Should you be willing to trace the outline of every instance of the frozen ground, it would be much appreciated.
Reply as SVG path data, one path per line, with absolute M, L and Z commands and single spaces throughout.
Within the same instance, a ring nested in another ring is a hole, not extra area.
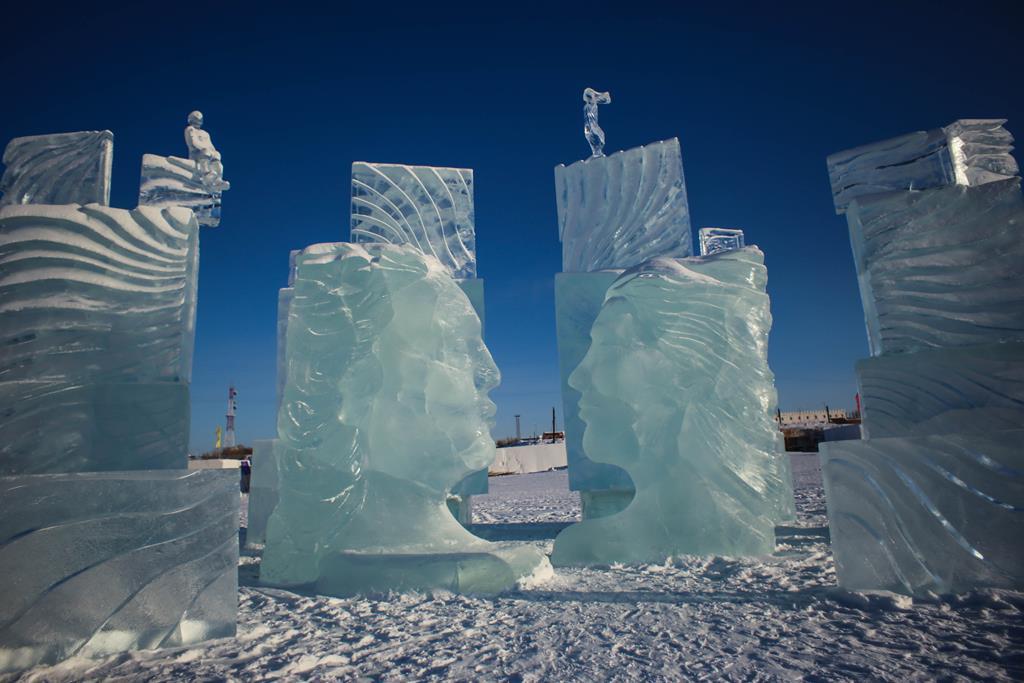
M 605 567 L 582 570 L 559 570 L 552 581 L 492 599 L 447 594 L 383 596 L 375 599 L 339 599 L 303 596 L 254 586 L 259 552 L 243 552 L 238 637 L 197 648 L 130 653 L 99 661 L 76 660 L 27 672 L 23 681 L 109 680 L 346 680 L 364 677 L 376 680 L 704 680 L 1021 680 L 1024 676 L 1024 593 L 986 591 L 916 603 L 896 596 L 853 594 L 834 589 L 834 570 L 824 527 L 825 509 L 816 454 L 793 454 L 799 521 L 780 530 L 776 554 L 758 559 L 679 557 L 663 565 Z M 567 491 L 565 471 L 492 478 L 490 495 L 476 499 L 477 531 L 493 537 L 518 538 L 550 547 L 551 535 L 579 514 L 578 495 Z

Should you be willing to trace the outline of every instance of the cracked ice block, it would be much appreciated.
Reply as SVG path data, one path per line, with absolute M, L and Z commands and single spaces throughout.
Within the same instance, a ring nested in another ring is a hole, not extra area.
M 960 432 L 983 432 L 1014 429 L 1024 425 L 1024 342 L 940 349 L 928 349 L 909 354 L 895 354 L 860 360 L 856 366 L 863 413 L 863 432 L 866 438 L 888 437 Z
M 822 444 L 820 448 L 832 546 L 839 585 L 852 590 L 882 589 L 907 594 L 948 593 L 984 586 L 1024 589 L 1024 557 L 1018 540 L 1024 536 L 1024 451 L 1020 450 L 1024 430 L 877 439 Z
M 557 565 L 583 565 L 613 562 L 657 562 L 678 554 L 769 555 L 775 547 L 774 527 L 790 506 L 791 491 L 772 416 L 776 401 L 773 377 L 767 363 L 767 343 L 771 319 L 762 254 L 755 246 L 705 257 L 682 259 L 657 258 L 622 273 L 609 289 L 591 331 L 591 346 L 568 380 L 579 393 L 579 413 L 586 426 L 582 442 L 590 459 L 624 468 L 635 485 L 636 495 L 623 511 L 570 526 L 556 538 L 552 560 Z
M 129 650 L 182 646 L 234 634 L 237 614 L 238 508 L 237 472 L 204 471 L 200 472 L 130 472 L 0 477 L 0 576 L 4 577 L 0 598 L 0 672 L 57 662 L 72 656 L 104 656 Z
M 3 162 L 6 168 L 0 183 L 0 204 L 94 204 L 109 205 L 113 143 L 113 134 L 109 131 L 87 131 L 13 138 L 4 151 Z
M 212 191 L 204 184 L 195 161 L 178 157 L 144 154 L 142 160 L 139 200 L 137 205 L 158 208 L 184 207 L 192 210 L 199 225 L 215 227 L 219 224 L 221 216 L 222 191 Z
M 0 429 L 0 471 L 8 474 L 53 471 L 182 467 L 188 431 L 188 391 L 193 345 L 198 257 L 197 224 L 190 210 L 142 208 L 130 211 L 94 205 L 83 206 L 16 205 L 0 207 L 0 262 L 4 263 L 0 286 Z
M 476 278 L 476 257 L 472 169 L 465 169 L 362 162 L 352 164 L 351 237 L 352 243 L 412 244 L 423 253 L 435 257 L 455 279 Z
M 620 492 L 627 500 L 632 497 L 633 484 L 626 471 L 615 465 L 591 460 L 586 454 L 583 443 L 584 425 L 579 413 L 579 391 L 570 385 L 569 378 L 588 352 L 591 342 L 591 329 L 597 317 L 609 288 L 622 273 L 619 269 L 587 273 L 556 273 L 555 281 L 556 333 L 558 346 L 569 483 L 569 489 L 582 492 L 599 491 Z M 584 513 L 588 517 L 598 506 L 584 505 Z
M 253 443 L 252 466 L 248 501 L 246 542 L 261 544 L 265 543 L 267 522 L 277 504 L 279 496 L 279 477 L 276 456 L 276 440 L 258 440 Z
M 858 199 L 851 204 L 847 215 L 872 356 L 908 352 L 926 348 L 964 346 L 1024 340 L 1024 200 L 1021 195 L 1020 177 L 973 187 L 955 185 L 922 192 L 903 192 Z
M 656 256 L 686 257 L 692 254 L 689 212 L 678 138 L 668 140 L 556 167 L 555 178 L 559 233 L 563 251 L 562 269 L 566 272 L 584 272 L 631 267 Z
M 977 186 L 1010 178 L 1018 174 L 1018 165 L 1011 155 L 1013 136 L 1002 127 L 1006 119 L 961 119 L 943 128 L 917 132 L 843 151 L 829 156 L 827 161 L 836 212 L 841 214 L 847 211 L 851 202 L 859 198 L 877 194 L 902 191 L 917 191 L 957 184 L 964 186 Z
M 287 334 L 288 377 L 278 423 L 279 502 L 269 520 L 260 581 L 269 585 L 300 587 L 337 596 L 393 590 L 447 589 L 468 592 L 495 592 L 512 587 L 518 579 L 549 567 L 545 556 L 537 548 L 489 543 L 468 533 L 446 508 L 447 495 L 466 475 L 486 468 L 495 456 L 489 429 L 495 410 L 487 395 L 500 377 L 481 336 L 480 322 L 468 298 L 441 263 L 410 245 L 342 244 L 311 245 L 299 257 Z
M 723 228 L 700 228 L 699 233 L 699 240 L 701 255 L 705 256 L 720 252 L 743 248 L 745 243 L 743 230 Z

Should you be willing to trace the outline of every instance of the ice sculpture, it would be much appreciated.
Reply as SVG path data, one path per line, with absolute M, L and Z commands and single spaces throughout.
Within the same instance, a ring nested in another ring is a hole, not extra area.
M 918 132 L 829 155 L 827 162 L 836 210 L 843 214 L 852 200 L 859 197 L 914 190 L 918 191 L 955 184 L 966 186 L 977 186 L 1013 177 L 1019 173 L 1017 163 L 1011 155 L 1013 138 L 1002 126 L 1006 119 L 963 119 L 943 128 Z
M 191 212 L 181 208 L 123 210 L 93 204 L 57 206 L 32 204 L 0 206 L 0 257 L 4 274 L 0 281 L 0 411 L 0 474 L 138 469 L 181 468 L 187 448 L 189 411 L 188 384 L 191 373 L 198 262 L 198 227 Z
M 113 134 L 109 131 L 87 131 L 14 138 L 6 147 L 3 158 L 5 171 L 0 182 L 0 204 L 109 204 L 113 147 Z
M 188 116 L 188 125 L 185 130 L 185 138 L 189 153 L 188 159 L 171 156 L 143 155 L 140 187 L 139 206 L 168 207 L 174 206 L 187 207 L 193 210 L 200 225 L 213 227 L 219 225 L 221 214 L 221 196 L 223 191 L 230 189 L 230 184 L 222 178 L 223 168 L 220 154 L 213 145 L 208 132 L 201 129 L 203 118 L 201 112 L 195 111 Z
M 829 157 L 837 212 L 847 215 L 872 357 L 857 363 L 866 440 L 823 445 L 821 453 L 838 581 L 853 589 L 882 588 L 912 594 L 958 590 L 980 586 L 1024 587 L 1024 561 L 1014 541 L 1024 530 L 1019 512 L 1024 496 L 1024 459 L 1019 446 L 1024 413 L 1024 209 L 1016 164 L 1009 155 L 1012 140 L 1001 121 L 963 120 L 928 134 L 913 134 Z
M 476 278 L 476 263 L 472 169 L 465 169 L 355 162 L 352 167 L 351 241 L 356 243 L 414 244 L 420 251 L 436 258 L 455 279 Z
M 592 150 L 592 158 L 605 156 L 603 150 L 605 139 L 604 130 L 598 125 L 599 105 L 611 103 L 610 92 L 599 92 L 589 87 L 583 92 L 584 108 L 584 134 Z
M 699 240 L 701 255 L 706 256 L 717 253 L 741 248 L 745 246 L 744 234 L 742 230 L 736 229 L 706 227 L 699 230 Z
M 237 472 L 131 472 L 0 477 L 0 497 L 4 508 L 0 520 L 0 574 L 4 579 L 0 609 L 0 673 L 58 661 L 71 656 L 102 656 L 126 650 L 187 645 L 211 638 L 234 635 L 237 604 Z
M 554 168 L 560 240 L 563 248 L 562 270 L 566 272 L 588 272 L 605 269 L 628 268 L 656 256 L 686 257 L 692 254 L 690 219 L 678 139 L 672 139 Z
M 253 445 L 251 481 L 248 499 L 246 542 L 260 544 L 265 543 L 267 523 L 279 500 L 279 479 L 276 455 L 277 440 L 256 440 Z
M 487 394 L 498 382 L 498 373 L 481 338 L 480 322 L 468 300 L 442 264 L 411 245 L 364 244 L 316 244 L 299 254 L 287 335 L 288 377 L 278 424 L 279 503 L 270 518 L 260 580 L 269 585 L 305 588 L 332 595 L 440 588 L 465 592 L 496 592 L 513 586 L 518 578 L 546 568 L 548 560 L 534 547 L 493 544 L 472 536 L 445 507 L 448 490 L 468 474 L 486 468 L 495 455 L 488 427 L 495 410 Z
M 580 414 L 586 426 L 583 438 L 586 453 L 592 460 L 615 464 L 629 472 L 637 494 L 623 511 L 570 526 L 556 538 L 552 560 L 555 565 L 581 565 L 614 562 L 657 562 L 678 554 L 759 555 L 774 551 L 774 526 L 786 512 L 791 491 L 771 414 L 777 398 L 767 361 L 767 342 L 771 320 L 762 253 L 754 246 L 701 258 L 657 258 L 624 272 L 610 288 L 591 331 L 592 344 L 568 381 L 580 394 Z

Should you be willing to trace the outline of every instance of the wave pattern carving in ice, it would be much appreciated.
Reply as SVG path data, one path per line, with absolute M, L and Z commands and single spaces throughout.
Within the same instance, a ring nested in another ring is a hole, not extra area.
M 1024 584 L 1024 558 L 1019 545 L 1020 516 L 1024 513 L 1024 454 L 1020 447 L 1024 431 L 1016 431 L 877 439 L 822 444 L 822 465 L 832 539 L 843 539 L 832 546 L 839 584 L 848 589 L 880 589 L 909 594 L 945 593 L 968 590 L 979 585 L 1020 589 Z
M 678 554 L 759 555 L 774 551 L 774 527 L 792 508 L 792 492 L 771 415 L 777 402 L 772 373 L 766 360 L 771 318 L 762 253 L 754 246 L 701 258 L 653 259 L 623 273 L 610 288 L 591 332 L 591 346 L 568 382 L 580 392 L 580 414 L 586 425 L 583 440 L 588 457 L 625 468 L 634 483 L 636 495 L 623 511 L 570 526 L 556 538 L 552 560 L 557 565 L 581 565 L 614 562 L 657 562 Z
M 173 207 L 186 207 L 193 211 L 199 224 L 204 226 L 213 227 L 219 225 L 221 214 L 222 190 L 212 190 L 203 181 L 197 163 L 191 160 L 172 156 L 162 156 L 151 154 L 143 154 L 138 205 L 144 207 L 168 208 Z
M 0 477 L 0 497 L 5 507 L 0 519 L 0 573 L 5 582 L 0 608 L 0 671 L 17 670 L 74 656 L 103 656 L 130 649 L 180 646 L 234 634 L 237 607 L 238 515 L 237 474 L 217 471 L 194 472 L 133 472 Z
M 1010 178 L 1018 174 L 1018 166 L 1011 154 L 1013 137 L 1003 126 L 1005 119 L 961 119 L 943 128 L 916 132 L 829 155 L 827 162 L 836 211 L 840 214 L 846 212 L 850 203 L 859 197 L 898 191 L 919 191 L 949 185 L 977 186 Z
M 1024 340 L 1024 245 L 1021 228 L 1024 223 L 1024 208 L 1019 177 L 974 187 L 955 185 L 922 192 L 906 192 L 861 198 L 852 203 L 847 214 L 872 354 L 901 353 L 923 348 L 946 347 Z
M 556 167 L 555 177 L 559 232 L 563 253 L 562 271 L 581 272 L 632 267 L 656 256 L 684 257 L 693 254 L 689 212 L 678 138 L 668 140 Z
M 287 382 L 278 421 L 279 502 L 270 517 L 260 580 L 269 585 L 302 587 L 333 596 L 398 590 L 444 589 L 465 592 L 495 592 L 512 587 L 518 579 L 548 564 L 537 548 L 505 546 L 484 541 L 467 532 L 446 508 L 447 492 L 467 475 L 487 467 L 495 456 L 489 428 L 495 409 L 487 394 L 498 383 L 499 374 L 481 337 L 480 322 L 468 298 L 442 264 L 413 245 L 343 244 L 312 245 L 299 255 L 287 329 Z
M 351 240 L 355 243 L 410 244 L 439 261 L 453 278 L 476 278 L 476 257 L 472 169 L 466 169 L 360 162 L 352 164 Z
M 0 183 L 0 204 L 109 204 L 113 147 L 113 134 L 109 131 L 86 131 L 13 138 L 4 151 L 3 162 L 6 168 Z
M 198 259 L 197 224 L 191 212 L 181 208 L 121 210 L 93 204 L 85 206 L 15 205 L 0 207 L 0 413 L 0 472 L 19 473 L 181 467 L 181 440 L 187 437 L 188 390 L 193 348 Z M 125 424 L 136 427 L 135 437 L 126 439 Z M 117 413 L 138 402 L 138 412 Z M 180 436 L 169 438 L 170 431 L 186 426 Z M 133 448 L 137 461 L 126 455 Z M 116 452 L 103 452 L 113 444 Z

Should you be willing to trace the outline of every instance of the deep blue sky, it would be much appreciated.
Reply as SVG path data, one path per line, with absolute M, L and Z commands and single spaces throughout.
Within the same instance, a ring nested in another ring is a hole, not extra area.
M 24 3 L 5 10 L 5 36 L 0 56 L 5 82 L 0 137 L 106 128 L 116 133 L 112 205 L 134 207 L 142 153 L 185 155 L 182 133 L 188 111 L 201 108 L 233 186 L 225 196 L 222 225 L 202 232 L 199 307 L 193 385 L 193 449 L 207 449 L 222 418 L 228 383 L 239 389 L 238 437 L 245 442 L 274 435 L 276 292 L 285 282 L 289 249 L 348 238 L 350 162 L 360 160 L 474 168 L 479 276 L 486 279 L 487 341 L 504 377 L 493 397 L 499 408 L 496 437 L 514 432 L 513 414 L 521 413 L 525 432 L 547 426 L 552 404 L 561 412 L 554 329 L 553 276 L 560 268 L 552 168 L 589 154 L 582 135 L 581 92 L 586 85 L 612 92 L 613 103 L 600 111 L 609 152 L 675 136 L 680 137 L 693 226 L 739 227 L 766 252 L 774 319 L 770 355 L 783 409 L 853 405 L 853 362 L 868 352 L 844 219 L 833 212 L 824 158 L 834 151 L 966 117 L 1006 117 L 1010 130 L 1024 136 L 1019 3 L 821 3 L 801 8 L 783 3 L 615 4 L 427 3 L 418 12 L 394 3 L 362 3 L 325 10 L 289 3 L 271 6 L 185 3 L 82 4 L 76 8 Z

